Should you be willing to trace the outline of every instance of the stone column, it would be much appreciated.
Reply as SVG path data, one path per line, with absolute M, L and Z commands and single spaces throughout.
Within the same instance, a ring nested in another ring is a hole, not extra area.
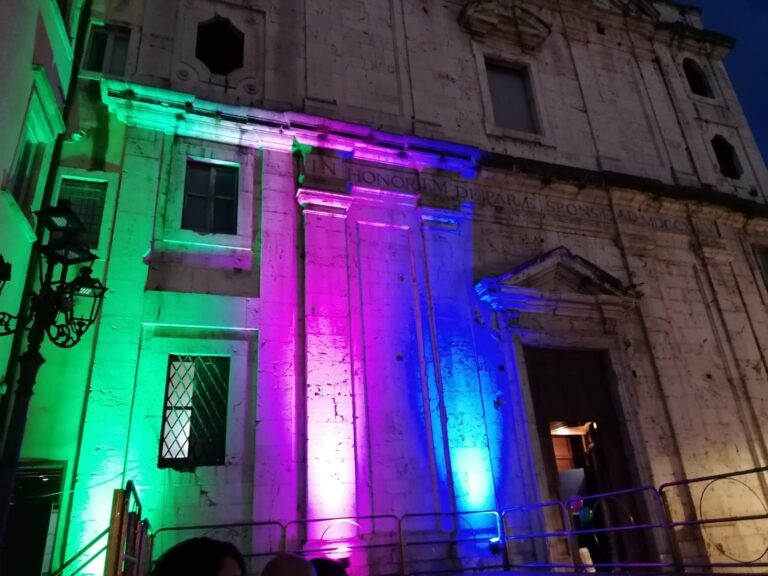
M 347 212 L 352 199 L 342 195 L 301 189 L 297 195 L 304 215 L 305 275 L 306 385 L 307 443 L 307 518 L 329 518 L 352 517 L 356 516 L 355 423 L 351 357 L 350 300 L 348 274 Z M 345 522 L 308 524 L 308 546 L 322 544 L 324 548 L 334 541 L 340 546 L 355 535 L 355 524 Z

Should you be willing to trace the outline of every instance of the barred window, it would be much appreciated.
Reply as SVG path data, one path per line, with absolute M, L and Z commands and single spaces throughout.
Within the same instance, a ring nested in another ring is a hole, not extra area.
M 214 356 L 169 355 L 167 381 L 158 467 L 180 470 L 191 470 L 200 466 L 216 466 L 225 464 L 225 452 L 230 361 L 230 357 Z
M 59 200 L 68 200 L 72 209 L 86 228 L 82 235 L 82 239 L 86 246 L 92 249 L 98 249 L 107 188 L 107 181 L 96 181 L 73 178 L 62 178 L 59 193 Z
M 237 234 L 237 200 L 239 185 L 239 170 L 237 166 L 210 163 L 188 160 L 184 193 L 184 201 L 181 228 L 206 233 Z

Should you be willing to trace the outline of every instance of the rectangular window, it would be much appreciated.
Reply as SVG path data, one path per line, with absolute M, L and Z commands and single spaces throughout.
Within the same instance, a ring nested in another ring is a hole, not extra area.
M 59 193 L 59 200 L 65 200 L 69 201 L 72 209 L 84 225 L 85 231 L 80 237 L 88 248 L 98 249 L 107 188 L 107 182 L 94 181 L 75 178 L 62 178 Z
M 92 25 L 89 42 L 83 67 L 87 70 L 114 76 L 123 76 L 125 72 L 130 35 L 130 29 L 125 27 L 112 25 L 104 26 Z
M 491 61 L 486 61 L 486 67 L 495 125 L 501 128 L 524 132 L 535 133 L 539 131 L 531 90 L 529 69 L 523 66 L 517 67 L 506 65 L 497 64 Z
M 768 288 L 768 246 L 754 246 L 753 251 L 759 267 L 766 288 Z
M 188 159 L 184 193 L 184 201 L 181 228 L 206 233 L 237 235 L 237 201 L 239 186 L 239 170 L 236 166 L 205 163 Z
M 225 453 L 230 362 L 230 358 L 218 356 L 169 355 L 164 411 L 158 467 L 189 471 L 195 467 L 223 465 L 225 461 Z
M 32 205 L 45 149 L 42 144 L 34 142 L 27 133 L 20 149 L 13 172 L 13 177 L 11 187 L 11 193 L 21 208 L 25 211 Z

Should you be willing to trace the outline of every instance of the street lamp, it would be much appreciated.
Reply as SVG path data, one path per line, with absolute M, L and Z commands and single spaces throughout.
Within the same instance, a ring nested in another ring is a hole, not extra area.
M 26 351 L 19 358 L 19 376 L 0 466 L 0 543 L 4 543 L 15 479 L 31 396 L 39 369 L 45 360 L 39 351 L 45 335 L 56 345 L 63 348 L 69 348 L 77 344 L 97 318 L 106 289 L 100 281 L 92 277 L 92 264 L 98 257 L 78 241 L 77 235 L 85 229 L 67 201 L 61 200 L 58 205 L 39 212 L 38 216 L 49 235 L 48 244 L 36 244 L 35 249 L 42 256 L 39 260 L 40 288 L 32 294 L 29 315 L 23 318 L 0 312 L 0 334 L 7 335 L 29 326 Z M 72 267 L 81 266 L 76 276 L 70 280 Z M 0 279 L 3 270 L 0 264 Z

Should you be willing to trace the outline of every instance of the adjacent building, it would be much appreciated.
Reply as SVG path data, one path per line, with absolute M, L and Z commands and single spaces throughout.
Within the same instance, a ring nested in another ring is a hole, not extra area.
M 0 251 L 14 266 L 14 278 L 0 300 L 7 309 L 19 304 L 33 234 L 30 212 L 43 198 L 41 185 L 16 175 L 28 165 L 45 174 L 46 142 L 66 130 L 50 201 L 68 199 L 86 225 L 89 245 L 100 257 L 95 272 L 109 287 L 99 323 L 74 350 L 50 350 L 34 396 L 23 452 L 25 469 L 56 483 L 54 517 L 42 520 L 54 569 L 108 526 L 112 490 L 133 479 L 153 528 L 200 524 L 284 522 L 291 549 L 353 548 L 352 573 L 385 573 L 397 560 L 369 546 L 390 541 L 397 518 L 419 537 L 446 531 L 439 520 L 469 511 L 514 510 L 504 520 L 516 535 L 558 529 L 557 513 L 529 505 L 752 468 L 768 465 L 767 310 L 768 174 L 722 63 L 734 40 L 702 28 L 698 9 L 662 0 L 184 0 L 160 2 L 94 0 L 68 126 L 57 113 L 67 86 L 65 61 L 54 58 L 58 77 L 32 54 L 31 31 L 66 30 L 54 1 L 13 3 L 31 26 L 14 28 L 29 50 L 25 60 L 4 62 L 20 79 L 15 112 L 5 108 L 17 144 L 0 143 L 0 170 L 7 170 L 0 213 Z M 757 476 L 704 489 L 670 490 L 669 513 L 677 519 L 761 513 L 768 494 Z M 677 555 L 700 561 L 752 558 L 768 545 L 758 524 L 734 531 L 679 531 Z M 654 530 L 584 545 L 595 561 L 657 561 L 674 553 L 664 535 Z M 611 512 L 594 507 L 595 522 L 659 519 L 654 499 L 641 490 Z M 507 548 L 515 563 L 567 561 L 562 545 L 525 542 Z M 277 549 L 274 525 L 228 533 L 253 554 Z M 38 137 L 36 97 L 59 103 L 41 106 L 50 130 Z M 155 542 L 158 553 L 188 533 L 164 531 Z M 100 574 L 98 557 L 82 573 Z M 459 565 L 465 552 L 443 550 Z M 0 360 L 13 355 L 8 341 Z

